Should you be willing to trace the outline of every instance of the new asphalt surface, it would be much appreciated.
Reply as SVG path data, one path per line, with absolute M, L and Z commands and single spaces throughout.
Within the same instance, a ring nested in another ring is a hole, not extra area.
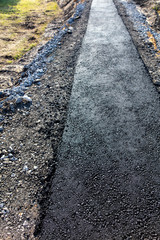
M 159 96 L 154 87 L 142 61 L 114 5 L 112 0 L 93 0 L 87 29 L 77 64 L 72 92 L 69 106 L 68 117 L 61 145 L 59 149 L 59 157 L 57 169 L 52 183 L 51 194 L 46 215 L 42 223 L 41 240 L 81 240 L 113 240 L 130 239 L 134 240 L 145 239 L 160 240 L 160 136 L 159 132 L 160 126 L 160 105 Z

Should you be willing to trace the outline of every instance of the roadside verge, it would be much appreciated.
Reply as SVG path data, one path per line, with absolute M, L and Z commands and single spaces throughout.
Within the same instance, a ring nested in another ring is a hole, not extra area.
M 39 217 L 40 212 L 42 211 L 40 203 L 44 202 L 47 195 L 50 181 L 56 168 L 56 158 L 57 150 L 64 128 L 67 112 L 67 108 L 71 90 L 76 62 L 87 25 L 91 0 L 87 0 L 85 8 L 82 17 L 73 23 L 72 33 L 67 33 L 62 40 L 54 55 L 54 61 L 48 63 L 46 72 L 42 78 L 40 85 L 33 84 L 27 91 L 27 95 L 32 98 L 32 104 L 29 109 L 28 106 L 18 107 L 15 113 L 9 112 L 6 115 L 4 121 L 4 132 L 0 133 L 1 144 L 0 146 L 1 168 L 1 191 L 2 191 L 0 203 L 1 211 L 0 234 L 0 239 L 35 239 L 34 235 L 35 227 Z
M 150 75 L 154 84 L 159 92 L 160 92 L 160 73 L 159 68 L 160 60 L 156 55 L 153 44 L 149 41 L 149 37 L 148 39 L 146 39 L 140 35 L 140 34 L 134 25 L 134 23 L 131 18 L 131 17 L 127 12 L 127 10 L 120 0 L 113 0 L 117 9 L 117 10 L 123 21 L 132 38 L 133 41 L 144 63 L 144 64 Z M 145 20 L 145 15 L 144 17 L 144 22 Z M 143 29 L 143 24 L 142 27 Z

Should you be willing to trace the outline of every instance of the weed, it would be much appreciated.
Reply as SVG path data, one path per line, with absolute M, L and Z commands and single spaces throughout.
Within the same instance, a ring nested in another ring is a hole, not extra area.
M 157 13 L 160 9 L 160 4 L 158 3 L 153 7 L 153 11 L 154 9 Z
M 13 60 L 6 60 L 6 63 L 11 64 L 13 63 Z

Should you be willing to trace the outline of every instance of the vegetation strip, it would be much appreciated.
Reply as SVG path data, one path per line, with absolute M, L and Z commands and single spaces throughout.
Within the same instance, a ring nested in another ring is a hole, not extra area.
M 12 63 L 14 60 L 18 59 L 24 55 L 24 53 L 28 51 L 35 46 L 41 41 L 42 35 L 48 23 L 60 14 L 61 10 L 58 5 L 56 1 L 36 0 L 2 0 L 0 3 L 0 43 L 1 47 L 0 52 L 0 66 L 8 63 Z
M 54 57 L 50 58 L 49 57 L 60 43 L 61 40 L 66 33 L 71 33 L 72 29 L 70 27 L 75 20 L 80 17 L 82 13 L 85 6 L 85 1 L 83 1 L 78 3 L 75 10 L 75 11 L 72 17 L 60 28 L 58 33 L 50 40 L 44 45 L 40 47 L 36 56 L 32 62 L 24 67 L 23 72 L 21 76 L 18 81 L 18 86 L 14 86 L 14 87 L 10 89 L 6 89 L 0 92 L 0 97 L 2 100 L 0 103 L 0 108 L 1 112 L 3 112 L 9 109 L 10 110 L 14 110 L 15 106 L 20 103 L 20 98 L 22 103 L 25 92 L 28 87 L 41 78 L 46 71 L 46 66 L 48 62 L 53 60 L 53 58 Z

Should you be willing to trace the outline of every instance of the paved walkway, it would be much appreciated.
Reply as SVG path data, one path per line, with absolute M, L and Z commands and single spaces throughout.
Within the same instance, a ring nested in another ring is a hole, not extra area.
M 160 239 L 160 138 L 160 106 L 159 97 L 123 23 L 117 12 L 112 0 L 93 0 L 88 26 L 76 69 L 74 84 L 70 102 L 68 118 L 60 150 L 58 167 L 52 185 L 52 193 L 47 214 L 43 223 L 41 239 L 51 240 L 113 240 L 130 239 L 134 240 L 143 239 Z

